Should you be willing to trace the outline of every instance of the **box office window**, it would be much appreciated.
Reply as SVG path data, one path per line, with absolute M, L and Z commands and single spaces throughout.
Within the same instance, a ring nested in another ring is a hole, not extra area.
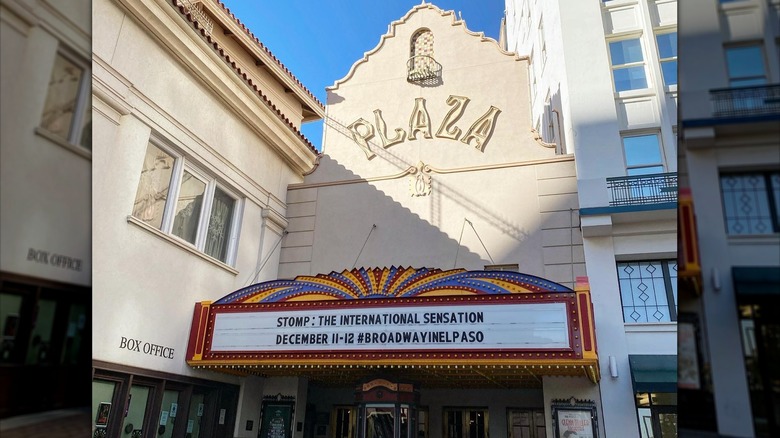
M 132 215 L 149 225 L 188 243 L 200 251 L 224 263 L 232 265 L 237 241 L 240 203 L 238 197 L 207 174 L 200 171 L 189 163 L 185 157 L 178 155 L 153 140 L 148 144 L 138 187 L 133 207 Z
M 91 109 L 89 104 L 91 77 L 88 63 L 65 52 L 60 52 L 56 55 L 52 71 L 40 123 L 40 127 L 52 134 L 72 144 L 79 145 L 87 149 L 91 149 Z
M 651 323 L 677 321 L 677 260 L 649 260 L 616 263 L 624 318 L 625 323 Z

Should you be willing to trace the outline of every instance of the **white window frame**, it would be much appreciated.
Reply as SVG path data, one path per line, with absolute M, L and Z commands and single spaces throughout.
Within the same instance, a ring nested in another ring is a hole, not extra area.
M 658 56 L 659 62 L 659 69 L 661 73 L 661 79 L 663 84 L 666 91 L 675 91 L 678 85 L 677 83 L 673 84 L 667 84 L 666 79 L 663 68 L 664 63 L 673 62 L 671 61 L 678 62 L 678 56 L 669 57 L 663 58 L 661 57 L 660 48 L 658 44 L 658 37 L 664 35 L 673 33 L 677 34 L 677 29 L 676 28 L 672 29 L 660 29 L 655 32 L 654 36 L 655 40 L 655 44 Z M 677 80 L 679 81 L 679 74 Z M 679 69 L 679 63 L 678 66 Z
M 185 156 L 157 136 L 151 136 L 149 142 L 171 156 L 175 160 L 172 168 L 171 181 L 164 209 L 160 231 L 175 240 L 193 248 L 205 256 L 230 266 L 234 266 L 236 257 L 241 217 L 243 213 L 243 198 L 235 191 L 227 187 L 188 161 Z M 185 170 L 206 184 L 194 244 L 172 233 L 176 207 Z M 210 214 L 217 187 L 235 201 L 229 231 L 228 244 L 224 261 L 215 258 L 205 252 L 205 246 L 209 223 Z
M 544 35 L 543 16 L 540 15 L 538 29 L 537 27 L 538 34 L 538 38 L 540 46 L 540 57 L 541 61 L 540 70 L 543 71 L 545 67 L 547 59 L 546 42 Z
M 622 35 L 618 38 L 607 39 L 607 53 L 609 58 L 611 78 L 613 83 L 613 90 L 618 95 L 622 95 L 630 93 L 634 93 L 641 90 L 646 90 L 652 87 L 651 79 L 648 71 L 647 62 L 648 57 L 646 51 L 646 44 L 643 42 L 642 33 Z M 610 45 L 613 43 L 634 40 L 639 41 L 642 55 L 642 61 L 615 65 L 612 59 L 612 55 Z M 615 81 L 615 70 L 640 66 L 643 68 L 645 77 L 646 87 L 644 88 L 640 88 L 617 91 L 617 85 Z
M 70 124 L 67 137 L 63 137 L 50 131 L 41 125 L 42 120 L 39 120 L 39 129 L 47 134 L 48 137 L 59 139 L 67 142 L 69 146 L 77 147 L 80 150 L 91 153 L 91 143 L 89 149 L 81 144 L 80 139 L 84 130 L 82 124 L 85 117 L 91 95 L 91 65 L 85 60 L 65 47 L 60 47 L 54 56 L 61 56 L 78 67 L 82 69 L 82 74 L 77 91 L 73 117 Z M 52 62 L 52 70 L 49 75 L 49 81 L 54 68 L 54 62 Z M 47 85 L 47 98 L 49 90 Z
M 624 167 L 626 171 L 626 175 L 629 175 L 629 169 L 638 169 L 655 166 L 662 166 L 662 173 L 666 173 L 668 170 L 665 160 L 665 154 L 662 136 L 660 131 L 656 130 L 640 130 L 638 131 L 629 131 L 621 132 L 620 136 L 621 138 L 621 147 L 624 160 Z M 635 165 L 629 166 L 627 160 L 625 141 L 626 138 L 633 137 L 647 136 L 649 135 L 655 135 L 657 139 L 658 151 L 660 158 L 659 162 L 652 164 Z

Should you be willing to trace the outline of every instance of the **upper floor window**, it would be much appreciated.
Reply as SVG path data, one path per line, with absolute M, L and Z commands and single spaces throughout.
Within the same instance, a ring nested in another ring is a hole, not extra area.
M 769 172 L 735 173 L 721 174 L 720 181 L 726 231 L 730 235 L 748 235 L 780 233 L 780 171 L 771 171 Z
M 609 43 L 609 50 L 615 88 L 617 92 L 647 88 L 648 86 L 641 43 L 639 38 L 615 41 Z
M 645 134 L 641 135 L 632 135 L 623 137 L 623 144 L 627 174 L 630 175 L 642 175 L 658 173 L 663 173 L 664 169 L 659 139 L 658 134 Z
M 677 32 L 657 34 L 656 39 L 659 55 L 660 64 L 663 76 L 664 84 L 668 87 L 673 85 L 677 85 Z
M 628 323 L 643 323 L 668 322 L 677 320 L 677 260 L 651 260 L 647 261 L 621 262 L 617 263 L 617 269 L 624 319 Z
M 50 79 L 46 98 L 40 123 L 40 127 L 52 134 L 70 143 L 91 149 L 91 109 L 89 103 L 91 84 L 91 76 L 89 67 L 87 63 L 69 54 L 60 51 L 56 56 Z
M 150 142 L 147 148 L 133 210 L 133 216 L 167 234 L 171 234 L 192 245 L 197 249 L 216 259 L 228 264 L 233 264 L 238 226 L 238 198 L 211 178 L 191 166 L 184 158 L 167 151 L 154 142 Z
M 726 58 L 730 87 L 737 87 L 757 85 L 761 85 L 766 83 L 766 72 L 765 72 L 763 51 L 761 45 L 751 45 L 749 46 L 735 46 L 726 48 Z
M 546 63 L 547 58 L 546 43 L 544 33 L 543 19 L 541 16 L 539 20 L 538 33 L 538 40 L 540 49 L 540 53 L 541 67 L 543 70 Z

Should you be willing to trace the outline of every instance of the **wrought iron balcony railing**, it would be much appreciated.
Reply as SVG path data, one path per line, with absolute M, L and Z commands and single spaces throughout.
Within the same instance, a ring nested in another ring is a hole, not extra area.
M 764 85 L 738 88 L 734 88 L 710 90 L 710 94 L 714 109 L 714 117 L 721 117 L 747 116 L 766 115 L 780 115 L 780 84 Z
M 677 172 L 673 173 L 662 173 L 645 175 L 607 178 L 607 186 L 610 191 L 610 206 L 629 206 L 644 205 L 666 203 L 677 203 L 678 181 Z

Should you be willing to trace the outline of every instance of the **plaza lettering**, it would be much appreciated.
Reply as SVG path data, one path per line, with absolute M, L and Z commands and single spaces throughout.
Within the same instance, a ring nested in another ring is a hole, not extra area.
M 60 268 L 80 272 L 82 269 L 82 260 L 59 254 L 48 252 L 50 251 L 37 250 L 33 248 L 28 248 L 27 260 Z
M 148 355 L 161 357 L 169 359 L 174 359 L 174 349 L 151 343 L 129 338 L 121 337 L 119 348 Z
M 389 137 L 386 123 L 380 109 L 374 110 L 374 124 L 360 117 L 347 127 L 358 146 L 365 152 L 368 159 L 372 158 L 376 155 L 369 140 L 378 135 L 382 147 L 386 149 L 391 146 L 404 142 L 407 138 L 412 141 L 418 139 L 418 135 L 427 139 L 433 138 L 431 118 L 426 107 L 426 98 L 417 97 L 409 119 L 408 131 L 402 128 L 394 128 Z M 436 130 L 435 137 L 457 141 L 469 145 L 472 141 L 478 151 L 483 152 L 494 130 L 497 118 L 501 110 L 492 106 L 480 117 L 473 122 L 461 138 L 463 131 L 456 124 L 462 116 L 470 100 L 468 97 L 450 95 L 445 102 L 450 108 Z

